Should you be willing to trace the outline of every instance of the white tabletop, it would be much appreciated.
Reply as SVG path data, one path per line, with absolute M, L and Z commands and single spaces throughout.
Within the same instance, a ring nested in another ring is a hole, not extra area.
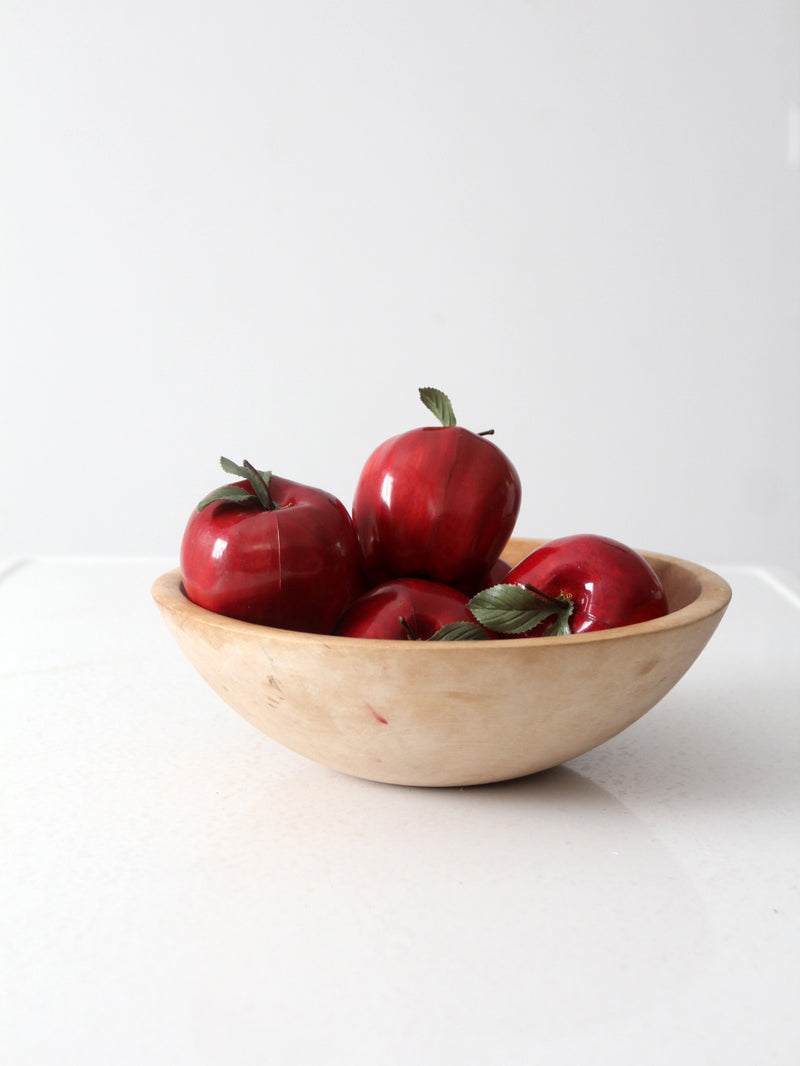
M 511 783 L 468 789 L 416 789 L 375 784 L 339 775 L 278 747 L 222 704 L 179 653 L 149 596 L 150 583 L 175 560 L 39 559 L 8 565 L 0 582 L 0 693 L 2 812 L 0 1041 L 12 1066 L 191 1066 L 560 1064 L 790 1064 L 800 1060 L 800 600 L 792 587 L 757 567 L 717 567 L 734 588 L 732 605 L 703 655 L 663 702 L 618 738 L 561 768 Z

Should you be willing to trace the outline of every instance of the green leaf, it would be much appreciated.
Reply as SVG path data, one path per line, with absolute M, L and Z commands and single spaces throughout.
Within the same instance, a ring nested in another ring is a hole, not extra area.
M 451 427 L 457 424 L 451 401 L 446 394 L 435 388 L 428 387 L 419 389 L 420 398 L 425 406 L 436 416 L 444 427 Z
M 498 584 L 478 593 L 470 600 L 468 607 L 479 623 L 491 631 L 511 635 L 523 633 L 556 616 L 558 632 L 564 634 L 569 633 L 568 621 L 573 609 L 573 603 L 566 597 L 554 603 L 552 599 L 542 599 L 529 589 L 517 584 Z
M 543 636 L 560 636 L 571 635 L 572 632 L 569 625 L 569 620 L 573 610 L 568 611 L 560 611 L 554 620 L 544 631 Z
M 247 490 L 240 486 L 230 485 L 226 485 L 214 491 L 205 497 L 197 506 L 198 513 L 214 501 L 223 500 L 234 502 L 242 502 L 252 500 L 254 497 Z
M 467 621 L 449 623 L 441 627 L 428 638 L 429 641 L 453 641 L 482 640 L 489 639 L 488 635 L 480 625 Z
M 269 510 L 275 509 L 269 491 L 269 484 L 271 476 L 271 471 L 257 471 L 247 459 L 241 466 L 224 456 L 220 458 L 220 467 L 227 473 L 248 481 L 254 491 L 256 497 L 264 509 Z
M 245 460 L 244 465 L 247 472 L 248 479 L 260 503 L 265 510 L 274 510 L 274 504 L 269 489 L 269 482 L 271 478 L 271 472 L 262 472 L 257 470 L 249 461 Z
M 249 477 L 248 473 L 244 467 L 237 464 L 224 456 L 220 458 L 220 465 L 226 473 L 239 477 L 240 479 L 249 480 Z

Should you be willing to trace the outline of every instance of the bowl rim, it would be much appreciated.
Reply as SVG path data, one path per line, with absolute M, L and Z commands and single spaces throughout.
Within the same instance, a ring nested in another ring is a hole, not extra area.
M 419 654 L 422 648 L 435 649 L 434 654 L 466 654 L 469 648 L 472 655 L 495 654 L 500 647 L 507 652 L 516 649 L 563 647 L 623 639 L 675 630 L 703 621 L 724 611 L 731 600 L 732 590 L 727 581 L 714 571 L 700 564 L 662 553 L 639 550 L 640 554 L 652 565 L 653 561 L 687 571 L 699 582 L 699 594 L 688 604 L 659 618 L 609 629 L 561 636 L 517 637 L 506 640 L 462 641 L 408 641 L 311 633 L 271 627 L 226 616 L 210 611 L 190 601 L 183 588 L 179 566 L 160 575 L 152 584 L 151 595 L 158 605 L 172 614 L 193 618 L 211 627 L 252 636 L 257 635 L 286 643 L 325 647 L 362 647 L 375 650 L 393 648 L 400 654 Z M 523 541 L 537 546 L 547 541 L 541 538 L 512 538 L 508 544 Z

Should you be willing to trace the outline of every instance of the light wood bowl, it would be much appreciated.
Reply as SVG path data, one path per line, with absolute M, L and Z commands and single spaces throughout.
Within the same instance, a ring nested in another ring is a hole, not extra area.
M 227 704 L 269 737 L 301 755 L 338 771 L 379 782 L 425 786 L 464 786 L 511 779 L 558 765 L 603 743 L 636 721 L 664 697 L 695 661 L 714 632 L 730 601 L 731 589 L 721 577 L 698 565 L 664 555 L 642 552 L 662 579 L 671 609 L 666 617 L 626 627 L 572 636 L 455 643 L 379 640 L 307 634 L 265 627 L 216 615 L 187 600 L 177 568 L 156 579 L 151 592 L 174 639 L 198 672 Z M 513 565 L 540 544 L 540 540 L 511 539 L 502 556 Z

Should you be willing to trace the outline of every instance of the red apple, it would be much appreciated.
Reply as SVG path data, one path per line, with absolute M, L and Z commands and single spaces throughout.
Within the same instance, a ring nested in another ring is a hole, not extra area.
M 481 579 L 466 586 L 460 586 L 460 590 L 464 592 L 471 597 L 481 590 L 488 588 L 505 581 L 507 575 L 511 569 L 511 565 L 500 557 L 488 572 L 483 575 Z
M 515 525 L 521 502 L 520 478 L 507 456 L 490 440 L 457 425 L 449 399 L 437 389 L 419 389 L 421 400 L 440 418 L 441 426 L 414 429 L 383 442 L 366 461 L 357 483 L 352 509 L 353 521 L 361 547 L 368 581 L 374 584 L 396 577 L 420 577 L 461 588 L 480 580 L 496 562 Z
M 468 609 L 468 596 L 443 584 L 422 579 L 408 578 L 393 580 L 376 586 L 354 601 L 344 612 L 334 630 L 334 635 L 395 640 L 462 639 L 481 639 L 487 636 L 476 624 Z
M 517 636 L 556 635 L 601 630 L 638 623 L 666 615 L 668 608 L 666 596 L 656 572 L 640 554 L 618 541 L 602 536 L 586 534 L 557 538 L 542 545 L 509 571 L 503 583 L 478 593 L 470 602 L 470 609 L 479 622 L 494 631 Z
M 222 487 L 203 499 L 188 520 L 181 547 L 180 562 L 183 585 L 190 600 L 211 611 L 241 620 L 288 629 L 329 634 L 343 609 L 364 590 L 358 546 L 350 516 L 341 502 L 329 493 L 256 470 L 248 461 L 241 467 L 224 458 L 220 461 L 225 471 L 245 479 Z

